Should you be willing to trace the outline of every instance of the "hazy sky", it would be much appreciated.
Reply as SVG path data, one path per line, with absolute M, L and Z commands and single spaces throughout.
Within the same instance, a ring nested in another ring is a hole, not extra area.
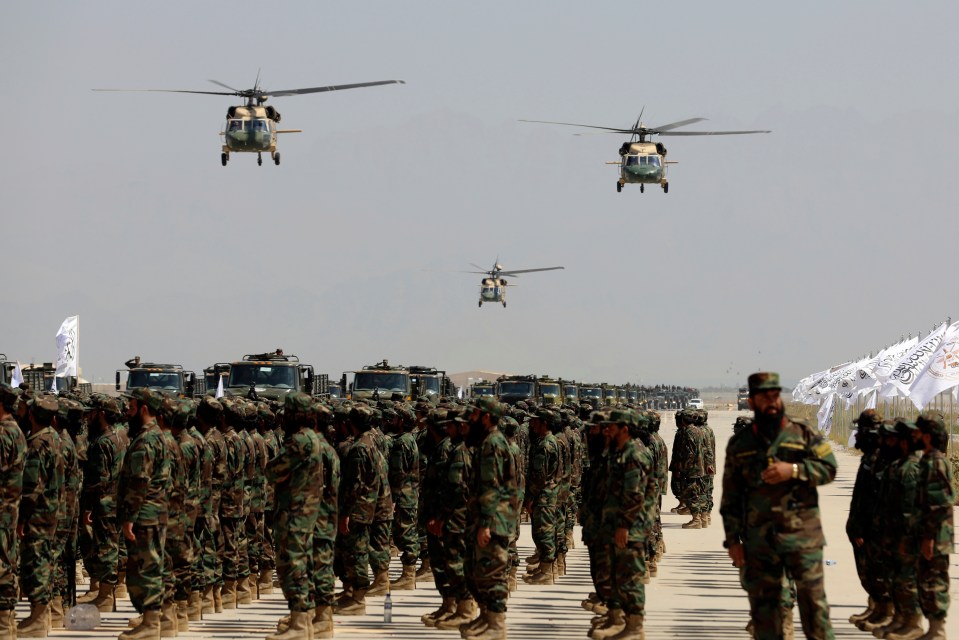
M 55 360 L 55 333 L 65 316 L 81 315 L 80 364 L 89 379 L 107 381 L 129 356 L 195 368 L 279 347 L 331 375 L 382 359 L 459 371 L 479 369 L 547 374 L 592 381 L 737 385 L 759 367 L 781 371 L 786 383 L 938 324 L 956 311 L 957 170 L 956 2 L 843 2 L 436 2 L 4 2 L 0 8 L 4 153 L 0 157 L 4 277 L 0 282 L 0 351 L 23 362 Z M 280 139 L 281 167 L 239 153 L 220 167 L 220 132 L 230 97 L 153 93 L 94 93 L 94 87 L 217 90 L 210 77 L 239 88 L 251 87 L 258 71 L 267 90 L 401 78 L 408 84 L 274 99 L 285 127 L 305 130 Z M 616 194 L 618 135 L 573 136 L 577 129 L 516 122 L 530 118 L 628 127 L 643 108 L 646 125 L 705 116 L 694 129 L 773 129 L 772 135 L 660 139 L 670 148 L 670 193 L 630 186 Z M 477 304 L 479 276 L 456 272 L 497 258 L 509 269 L 565 265 L 566 271 L 524 275 L 508 293 L 508 308 Z

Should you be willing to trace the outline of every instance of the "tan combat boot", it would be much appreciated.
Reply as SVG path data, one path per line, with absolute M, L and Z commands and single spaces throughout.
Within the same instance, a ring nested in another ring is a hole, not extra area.
M 599 616 L 603 616 L 607 615 L 609 610 L 607 604 L 601 601 L 595 604 L 592 609 L 593 613 L 595 613 Z
M 349 597 L 337 604 L 334 609 L 334 613 L 341 615 L 366 615 L 366 601 L 367 589 L 356 588 Z
M 416 579 L 420 582 L 434 582 L 434 577 L 431 568 L 431 564 L 429 558 L 424 558 L 420 567 L 416 573 Z
M 569 532 L 566 537 L 567 545 L 568 549 L 572 550 L 576 548 L 573 532 Z
M 862 613 L 850 615 L 849 622 L 852 624 L 856 624 L 867 619 L 875 609 L 876 604 L 871 595 L 868 599 L 867 608 Z
M 861 630 L 871 632 L 874 628 L 886 625 L 890 623 L 894 615 L 894 605 L 890 602 L 879 602 L 870 617 L 858 624 L 857 627 Z
M 244 577 L 239 577 L 236 583 L 236 605 L 245 604 L 251 604 L 253 601 L 253 593 L 251 592 L 250 585 L 249 576 L 242 576 Z
M 692 514 L 692 521 L 682 524 L 682 528 L 687 529 L 699 529 L 703 528 L 701 514 Z
M 626 625 L 625 615 L 622 609 L 611 609 L 605 622 L 591 630 L 588 635 L 595 640 L 600 640 L 613 637 L 622 631 Z
M 394 581 L 390 583 L 390 590 L 415 590 L 416 586 L 416 569 L 415 565 L 404 565 L 402 569 L 402 575 Z
M 929 628 L 925 635 L 921 636 L 920 640 L 946 640 L 947 636 L 946 635 L 945 618 L 938 619 L 929 619 Z
M 215 602 L 214 595 L 215 587 L 211 585 L 204 588 L 201 597 L 201 608 L 200 610 L 201 616 L 215 613 Z
M 372 597 L 383 596 L 390 592 L 390 584 L 388 571 L 381 571 L 376 574 L 373 582 L 367 592 L 367 595 Z
M 128 598 L 128 591 L 126 585 L 126 570 L 118 570 L 118 578 L 114 593 L 115 598 Z
M 523 579 L 527 584 L 537 584 L 541 585 L 548 584 L 554 584 L 554 573 L 553 568 L 555 563 L 551 561 L 543 561 L 539 567 L 539 572 L 529 575 L 524 576 Z
M 587 597 L 581 602 L 581 606 L 587 611 L 592 611 L 595 605 L 600 602 L 598 594 L 595 592 L 590 592 Z
M 428 627 L 434 627 L 439 619 L 455 612 L 456 604 L 456 599 L 452 597 L 444 597 L 441 605 L 436 611 L 422 615 L 420 620 Z
M 115 600 L 114 593 L 115 585 L 104 582 L 99 583 L 99 590 L 96 598 L 86 603 L 96 606 L 99 612 L 104 613 L 113 612 L 115 609 Z
M 889 640 L 917 640 L 925 633 L 922 624 L 923 617 L 917 613 L 904 615 L 904 622 L 895 632 L 887 633 L 886 638 Z
M 701 518 L 704 529 L 711 525 L 711 513 L 707 512 L 702 514 L 701 513 Z
M 471 598 L 458 601 L 456 609 L 454 613 L 436 621 L 435 628 L 442 629 L 458 630 L 460 626 L 470 624 L 477 616 L 477 610 L 475 601 Z
M 190 606 L 188 600 L 182 600 L 174 602 L 175 606 L 177 626 L 177 632 L 180 633 L 189 631 L 189 610 Z
M 483 633 L 488 625 L 488 616 L 489 612 L 486 605 L 479 605 L 480 613 L 472 622 L 460 626 L 459 630 L 463 638 L 472 638 Z
M 201 620 L 202 606 L 202 597 L 200 591 L 191 591 L 187 603 L 187 615 L 189 621 L 197 621 Z
M 320 605 L 315 608 L 314 615 L 312 620 L 313 636 L 316 640 L 322 640 L 329 639 L 334 637 L 334 631 L 333 610 L 331 605 Z
M 15 640 L 17 633 L 15 615 L 15 609 L 5 609 L 0 611 L 0 640 Z
M 558 566 L 558 573 L 559 577 L 565 577 L 567 569 L 566 560 L 566 553 L 562 553 L 557 555 L 557 559 L 556 563 Z
M 290 616 L 290 622 L 285 631 L 280 632 L 267 636 L 267 640 L 308 640 L 311 636 L 311 620 L 313 615 L 312 611 L 305 612 L 291 611 Z
M 76 600 L 77 604 L 84 604 L 91 603 L 98 596 L 100 581 L 91 577 L 89 585 L 89 589 L 85 594 L 78 596 Z M 2 638 L 1 634 L 0 638 Z
M 64 615 L 63 600 L 62 596 L 53 596 L 50 602 L 50 629 L 64 629 Z
M 222 586 L 215 586 L 213 590 L 214 613 L 223 613 L 222 592 Z
M 176 611 L 176 606 L 173 601 L 163 602 L 161 609 L 160 621 L 161 625 L 160 638 L 173 638 L 177 637 L 178 629 L 178 625 Z
M 159 610 L 150 610 L 143 613 L 141 624 L 136 627 L 119 635 L 117 640 L 155 640 L 161 637 L 161 625 L 160 620 L 161 614 Z
M 506 616 L 506 612 L 497 613 L 491 612 L 487 612 L 486 620 L 487 624 L 485 630 L 480 634 L 472 637 L 476 640 L 506 640 L 507 636 Z
M 795 627 L 793 613 L 793 607 L 785 608 L 784 606 L 781 610 L 782 622 L 782 636 L 783 640 L 794 640 L 795 634 L 794 635 Z
M 626 624 L 623 630 L 618 634 L 612 637 L 612 640 L 645 640 L 645 636 L 643 628 L 644 624 L 644 616 L 636 614 L 626 615 Z
M 35 603 L 31 602 L 29 616 L 20 622 L 16 628 L 16 638 L 44 638 L 48 637 L 49 622 L 50 614 L 50 608 L 48 603 Z
M 259 593 L 262 595 L 273 594 L 273 583 L 272 579 L 273 573 L 273 569 L 264 569 L 259 572 L 258 583 Z
M 872 634 L 877 638 L 884 638 L 888 635 L 898 630 L 905 623 L 905 615 L 903 611 L 896 610 L 891 620 L 888 624 L 879 626 L 872 629 Z
M 237 584 L 236 580 L 225 580 L 221 592 L 222 609 L 227 610 L 231 610 L 237 608 L 237 602 L 236 598 L 237 594 Z

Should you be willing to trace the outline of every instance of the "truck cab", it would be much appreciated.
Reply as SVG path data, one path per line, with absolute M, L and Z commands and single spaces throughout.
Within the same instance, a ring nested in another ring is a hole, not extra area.
M 502 376 L 497 379 L 497 396 L 500 401 L 507 404 L 514 405 L 521 401 L 527 402 L 531 404 L 537 404 L 540 397 L 537 376 L 529 375 L 527 376 Z
M 273 352 L 243 355 L 242 360 L 230 363 L 229 375 L 223 393 L 228 396 L 242 396 L 281 401 L 291 392 L 298 391 L 314 395 L 315 376 L 313 366 L 300 364 L 298 356 L 284 354 L 280 348 Z
M 343 373 L 341 381 L 342 386 L 348 390 L 348 398 L 354 400 L 367 400 L 390 399 L 394 393 L 398 393 L 407 401 L 411 400 L 413 390 L 409 368 L 402 366 L 391 366 L 387 359 L 373 365 L 363 367 L 361 370 Z M 347 385 L 347 374 L 352 374 L 352 381 Z
M 409 371 L 412 393 L 414 397 L 424 396 L 433 404 L 438 403 L 440 398 L 446 394 L 448 378 L 445 371 L 440 371 L 433 367 L 419 366 L 410 366 Z
M 181 365 L 144 362 L 128 369 L 124 388 L 127 392 L 139 388 L 146 388 L 181 398 L 202 395 L 205 390 L 205 379 L 197 380 L 196 374 L 192 371 L 185 371 Z M 117 370 L 115 380 L 116 390 L 121 391 L 121 384 L 122 370 Z

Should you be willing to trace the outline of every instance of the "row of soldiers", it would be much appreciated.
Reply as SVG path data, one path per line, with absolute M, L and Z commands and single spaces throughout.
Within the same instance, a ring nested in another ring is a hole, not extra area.
M 682 515 L 691 515 L 691 520 L 681 526 L 686 529 L 699 529 L 708 527 L 711 523 L 711 513 L 714 505 L 713 500 L 716 444 L 715 435 L 708 423 L 708 412 L 704 409 L 687 408 L 677 411 L 675 415 L 676 427 L 672 449 L 672 457 L 668 467 L 672 475 L 670 483 L 672 493 L 679 499 L 679 505 L 671 510 Z
M 913 421 L 904 418 L 886 419 L 873 409 L 867 409 L 857 419 L 856 446 L 863 453 L 855 483 L 846 529 L 853 548 L 860 581 L 869 598 L 866 610 L 849 618 L 860 629 L 891 640 L 946 639 L 945 623 L 949 602 L 949 557 L 953 544 L 952 510 L 956 500 L 951 467 L 945 453 L 948 443 L 948 433 L 942 413 L 925 411 Z M 928 631 L 923 632 L 923 616 L 929 621 Z

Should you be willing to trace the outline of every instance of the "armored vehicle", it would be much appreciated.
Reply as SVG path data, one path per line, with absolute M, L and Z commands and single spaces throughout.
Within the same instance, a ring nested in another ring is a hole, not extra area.
M 391 366 L 385 358 L 381 362 L 368 366 L 364 366 L 360 371 L 344 372 L 341 381 L 342 388 L 348 389 L 348 398 L 354 400 L 386 400 L 397 394 L 407 401 L 412 399 L 412 387 L 410 371 L 406 366 Z M 347 374 L 352 374 L 352 381 L 347 385 Z
M 317 394 L 317 382 L 312 365 L 301 365 L 298 356 L 284 354 L 281 348 L 273 352 L 243 355 L 242 360 L 230 363 L 229 374 L 224 390 L 225 396 L 246 396 L 254 399 L 283 400 L 288 393 L 298 390 L 313 395 Z
M 206 389 L 206 382 L 203 378 L 197 379 L 195 372 L 184 370 L 182 366 L 177 364 L 166 364 L 147 362 L 141 363 L 138 358 L 132 362 L 133 366 L 126 371 L 125 388 L 121 386 L 122 370 L 116 370 L 115 383 L 117 392 L 123 388 L 128 392 L 137 388 L 147 388 L 178 397 L 193 397 L 204 394 Z

